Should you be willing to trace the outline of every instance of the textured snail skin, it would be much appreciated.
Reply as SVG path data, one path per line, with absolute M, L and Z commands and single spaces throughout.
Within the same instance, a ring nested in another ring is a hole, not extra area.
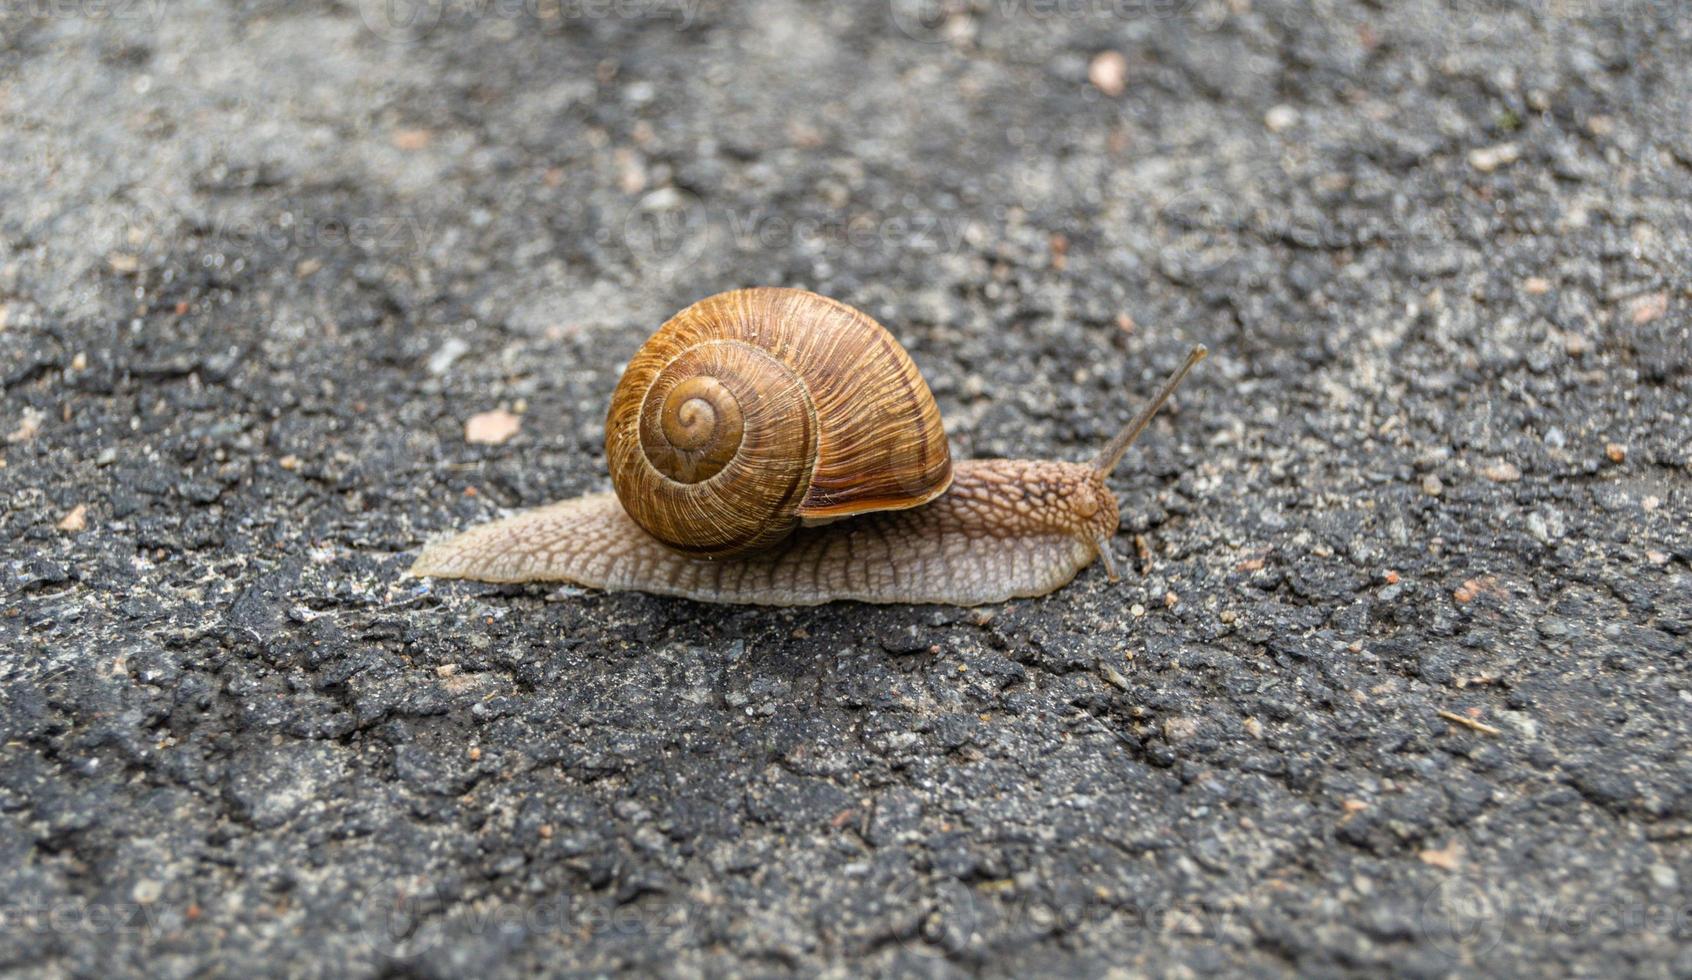
M 749 557 L 720 560 L 692 558 L 675 553 L 639 529 L 611 493 L 592 494 L 518 514 L 428 546 L 409 571 L 412 575 L 506 583 L 563 582 L 609 591 L 632 590 L 710 602 L 796 606 L 850 600 L 872 603 L 932 603 L 971 606 L 1046 594 L 1064 585 L 1099 555 L 1118 525 L 1118 504 L 1097 467 L 1060 461 L 991 459 L 956 462 L 951 489 L 922 508 L 874 513 L 831 524 L 800 528 L 770 551 Z

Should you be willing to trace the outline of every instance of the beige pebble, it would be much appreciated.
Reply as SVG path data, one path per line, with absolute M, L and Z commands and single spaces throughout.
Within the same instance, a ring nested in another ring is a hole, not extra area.
M 1455 871 L 1460 866 L 1462 853 L 1459 845 L 1454 842 L 1443 849 L 1422 849 L 1418 854 L 1420 860 L 1426 864 L 1447 871 Z
M 504 443 L 517 434 L 521 425 L 521 418 L 507 410 L 500 409 L 472 415 L 465 423 L 465 439 L 468 443 L 495 445 Z
M 1512 164 L 1520 158 L 1520 146 L 1512 142 L 1472 150 L 1468 156 L 1468 161 L 1473 168 L 1483 173 L 1489 173 L 1504 166 Z
M 1536 296 L 1543 295 L 1549 292 L 1552 286 L 1548 279 L 1534 275 L 1523 282 L 1523 289 L 1527 294 Z
M 8 443 L 23 443 L 34 439 L 39 432 L 45 417 L 43 413 L 32 407 L 25 407 L 22 412 L 18 426 L 5 437 Z
M 1661 318 L 1667 311 L 1669 298 L 1667 292 L 1657 292 L 1634 298 L 1629 305 L 1629 315 L 1633 325 L 1644 325 Z
M 56 524 L 58 530 L 69 533 L 78 533 L 86 529 L 87 523 L 87 504 L 78 504 Z
M 1098 89 L 1105 94 L 1113 97 L 1122 95 L 1126 89 L 1128 64 L 1124 55 L 1116 51 L 1102 51 L 1094 56 L 1088 67 L 1088 79 Z
M 403 129 L 394 132 L 391 138 L 392 145 L 403 151 L 414 152 L 426 148 L 432 140 L 433 135 L 428 129 Z
M 1421 487 L 1424 494 L 1433 497 L 1438 497 L 1442 495 L 1444 487 L 1442 482 L 1438 475 L 1430 473 L 1424 476 L 1421 483 Z
M 1169 742 L 1176 743 L 1186 741 L 1198 733 L 1200 727 L 1198 721 L 1189 717 L 1176 715 L 1165 720 L 1162 726 L 1165 737 Z
M 1282 133 L 1296 125 L 1300 117 L 1298 111 L 1292 107 L 1284 104 L 1280 104 L 1273 107 L 1266 113 L 1264 121 L 1267 128 L 1273 133 Z
M 1515 482 L 1520 480 L 1522 476 L 1520 469 L 1514 464 L 1507 461 L 1500 461 L 1485 468 L 1481 471 L 1483 476 L 1494 482 L 1502 483 Z
M 158 901 L 162 894 L 163 884 L 155 879 L 143 878 L 137 880 L 132 886 L 130 896 L 135 903 L 142 905 L 150 905 Z
M 1612 442 L 1606 444 L 1605 451 L 1606 457 L 1613 463 L 1621 463 L 1625 461 L 1627 456 L 1627 448 L 1621 444 Z

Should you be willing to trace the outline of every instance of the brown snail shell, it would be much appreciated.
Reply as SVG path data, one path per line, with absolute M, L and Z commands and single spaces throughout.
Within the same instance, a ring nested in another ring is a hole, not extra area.
M 606 425 L 606 453 L 616 495 L 631 518 L 651 536 L 675 551 L 695 557 L 723 558 L 754 553 L 775 545 L 799 526 L 856 514 L 920 506 L 945 492 L 952 480 L 951 460 L 939 413 L 928 387 L 903 347 L 875 320 L 852 307 L 804 290 L 755 287 L 721 293 L 696 302 L 669 319 L 633 356 L 612 398 Z

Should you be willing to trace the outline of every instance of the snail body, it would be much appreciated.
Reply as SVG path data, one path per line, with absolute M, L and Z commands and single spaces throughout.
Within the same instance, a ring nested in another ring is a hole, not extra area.
M 713 602 L 798 606 L 837 601 L 976 605 L 1053 592 L 1098 557 L 1116 580 L 1109 543 L 1118 526 L 1118 504 L 1105 479 L 1205 349 L 1196 346 L 1151 402 L 1089 463 L 1016 459 L 951 461 L 928 388 L 895 340 L 868 317 L 831 300 L 796 290 L 738 290 L 702 301 L 671 320 L 631 361 L 607 419 L 607 455 L 617 492 L 591 494 L 517 514 L 427 546 L 409 571 L 413 575 L 507 583 L 561 582 L 610 591 L 632 590 Z M 819 376 L 826 384 L 799 398 L 788 392 L 741 394 L 713 402 L 729 361 L 739 360 L 732 383 L 751 375 L 785 388 Z M 772 449 L 816 454 L 778 467 L 766 478 L 740 454 L 768 454 Z M 824 354 L 824 369 L 794 370 L 791 352 L 808 347 Z M 626 468 L 643 464 L 683 487 L 672 503 L 652 502 L 673 489 L 644 470 L 627 480 Z M 734 336 L 693 335 L 706 319 L 735 322 Z M 668 537 L 690 535 L 684 517 L 701 526 L 702 537 L 673 544 Z M 656 432 L 669 441 L 651 449 L 640 442 Z M 737 491 L 758 495 L 752 504 L 736 504 Z M 728 480 L 750 478 L 749 489 L 734 491 Z M 741 518 L 749 511 L 774 528 Z M 779 432 L 754 430 L 773 420 Z M 684 328 L 664 338 L 678 319 Z
M 847 600 L 875 603 L 933 603 L 969 606 L 1043 594 L 1063 586 L 1104 550 L 1119 521 L 1116 501 L 1098 472 L 1087 465 L 1054 461 L 993 459 L 958 461 L 950 490 L 924 507 L 869 514 L 826 526 L 802 527 L 763 553 L 731 560 L 700 560 L 676 553 L 641 531 L 612 492 L 586 495 L 487 524 L 425 550 L 412 574 L 507 583 L 558 581 L 609 591 L 632 590 L 713 602 L 795 606 Z

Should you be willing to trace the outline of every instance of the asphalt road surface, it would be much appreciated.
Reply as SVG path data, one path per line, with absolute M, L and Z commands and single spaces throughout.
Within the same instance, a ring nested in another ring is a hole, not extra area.
M 1692 291 L 1692 9 L 1680 0 L 873 2 L 205 2 L 22 0 L 0 16 L 0 968 L 52 976 L 568 974 L 632 968 L 678 975 L 1401 973 L 1414 976 L 1692 974 Z M 1195 341 L 1213 350 L 1112 481 L 1123 503 L 1119 585 L 1094 566 L 1056 595 L 979 610 L 845 604 L 790 611 L 403 578 L 424 540 L 518 508 L 604 488 L 603 412 L 624 360 L 667 314 L 718 289 L 802 285 L 863 308 L 895 331 L 931 382 L 957 455 L 1087 457 Z M 509 430 L 504 441 L 467 442 L 466 423 L 481 414 Z

